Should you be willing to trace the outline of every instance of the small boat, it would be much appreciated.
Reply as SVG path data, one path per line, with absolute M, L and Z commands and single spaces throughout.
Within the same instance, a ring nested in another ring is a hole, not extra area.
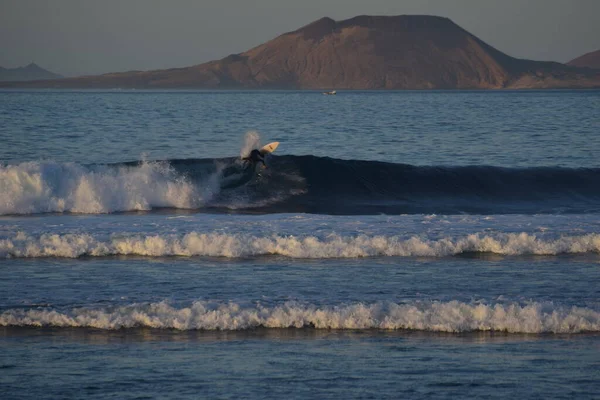
M 336 91 L 334 90 L 326 92 L 323 92 L 324 95 L 336 95 Z

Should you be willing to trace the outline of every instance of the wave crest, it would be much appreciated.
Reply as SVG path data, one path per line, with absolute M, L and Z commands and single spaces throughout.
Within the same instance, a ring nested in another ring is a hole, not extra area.
M 0 214 L 25 214 L 49 212 L 101 213 L 117 211 L 146 210 L 162 207 L 196 209 L 220 212 L 288 213 L 293 212 L 342 215 L 393 214 L 485 214 L 600 213 L 600 169 L 536 168 L 504 168 L 481 166 L 447 167 L 441 166 L 424 167 L 371 161 L 347 160 L 310 156 L 268 156 L 268 168 L 257 173 L 252 166 L 241 162 L 239 157 L 142 162 L 89 166 L 66 164 L 30 162 L 12 166 L 0 166 Z M 242 152 L 257 144 L 258 137 L 250 133 Z
M 552 303 L 533 303 L 525 305 L 513 304 L 503 305 L 469 304 L 457 301 L 443 302 L 420 302 L 412 304 L 381 303 L 369 304 L 361 303 L 337 306 L 317 306 L 290 302 L 277 306 L 264 306 L 260 304 L 245 306 L 235 303 L 212 303 L 204 301 L 197 301 L 188 307 L 177 308 L 165 302 L 146 304 L 137 304 L 108 308 L 78 308 L 62 312 L 50 309 L 30 310 L 8 310 L 0 314 L 0 326 L 42 326 L 65 327 L 89 327 L 108 330 L 141 327 L 186 330 L 242 330 L 262 327 L 267 328 L 365 329 L 410 330 L 445 332 L 499 331 L 513 333 L 575 333 L 600 331 L 600 312 L 588 308 L 556 306 Z
M 503 255 L 544 255 L 600 253 L 600 235 L 594 233 L 578 236 L 566 236 L 555 239 L 544 239 L 528 233 L 506 233 L 494 235 L 472 234 L 457 238 L 445 238 L 434 240 L 417 237 L 404 238 L 397 236 L 350 236 L 330 235 L 324 238 L 309 236 L 302 237 L 277 235 L 262 237 L 253 235 L 191 232 L 184 235 L 130 235 L 116 234 L 107 239 L 97 238 L 89 234 L 43 234 L 35 237 L 20 232 L 12 238 L 0 239 L 0 258 L 76 257 L 87 256 L 98 257 L 120 255 L 131 255 L 157 257 L 170 256 L 202 256 L 235 258 L 268 255 L 278 255 L 293 258 L 350 258 L 388 256 L 411 257 L 442 257 L 470 253 L 493 253 Z
M 95 213 L 106 213 L 120 211 L 148 210 L 158 207 L 187 208 L 198 208 L 217 192 L 218 185 L 208 179 L 203 187 L 194 184 L 183 175 L 179 174 L 166 162 L 144 162 L 134 165 L 85 167 L 75 163 L 29 162 L 16 165 L 0 166 L 0 215 L 13 214 L 27 214 L 51 212 Z

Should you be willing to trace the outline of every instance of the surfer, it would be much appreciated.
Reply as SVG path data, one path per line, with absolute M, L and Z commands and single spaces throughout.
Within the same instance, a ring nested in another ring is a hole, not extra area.
M 263 154 L 257 149 L 253 149 L 247 157 L 242 158 L 242 160 L 250 162 L 253 166 L 260 162 L 263 164 L 264 168 L 266 168 L 267 167 L 265 163 Z

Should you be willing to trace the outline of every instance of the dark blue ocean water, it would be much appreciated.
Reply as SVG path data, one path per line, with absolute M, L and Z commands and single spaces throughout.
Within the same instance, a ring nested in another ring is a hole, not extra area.
M 0 91 L 0 398 L 328 398 L 597 398 L 600 388 L 600 182 L 600 91 L 344 92 L 328 97 L 315 92 Z M 272 140 L 282 143 L 263 168 L 244 164 L 239 156 Z

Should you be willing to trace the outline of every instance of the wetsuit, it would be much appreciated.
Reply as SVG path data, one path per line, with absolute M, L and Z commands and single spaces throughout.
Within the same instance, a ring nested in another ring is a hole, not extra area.
M 263 155 L 261 154 L 259 150 L 255 149 L 253 149 L 248 156 L 243 158 L 244 161 L 248 161 L 255 165 L 259 162 L 261 162 L 266 169 L 266 166 Z

